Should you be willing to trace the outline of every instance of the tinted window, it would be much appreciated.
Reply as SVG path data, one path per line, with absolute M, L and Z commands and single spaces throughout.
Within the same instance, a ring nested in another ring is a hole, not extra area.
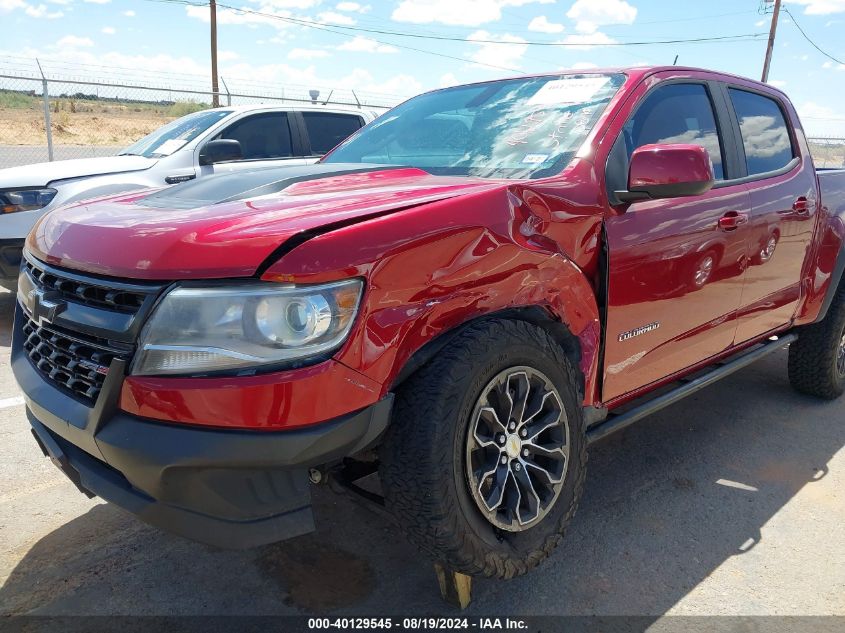
M 257 160 L 289 157 L 293 156 L 290 130 L 287 113 L 264 113 L 249 116 L 234 123 L 220 134 L 217 138 L 236 140 L 240 142 L 244 160 Z
M 361 128 L 363 124 L 360 116 L 329 113 L 313 112 L 302 112 L 310 141 L 312 155 L 322 155 L 329 151 L 354 132 Z
M 754 175 L 774 171 L 782 168 L 790 162 L 794 156 L 788 129 L 783 113 L 775 100 L 757 94 L 735 89 L 728 89 L 739 122 L 745 151 L 748 175 Z
M 707 149 L 713 162 L 715 178 L 719 180 L 724 179 L 723 154 L 711 101 L 705 86 L 697 84 L 671 84 L 654 90 L 645 100 L 623 129 L 624 141 L 629 159 L 635 149 L 643 145 L 680 143 L 700 145 Z

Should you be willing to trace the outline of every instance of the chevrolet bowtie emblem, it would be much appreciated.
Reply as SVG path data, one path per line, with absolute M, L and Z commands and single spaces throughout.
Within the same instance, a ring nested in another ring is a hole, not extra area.
M 30 291 L 27 296 L 27 303 L 32 319 L 37 326 L 53 322 L 57 315 L 66 309 L 67 303 L 61 300 L 61 293 L 54 291 L 47 291 L 37 288 Z

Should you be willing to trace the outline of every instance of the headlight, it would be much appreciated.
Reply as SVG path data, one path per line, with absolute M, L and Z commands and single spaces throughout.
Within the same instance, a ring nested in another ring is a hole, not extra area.
M 348 336 L 361 298 L 363 283 L 356 279 L 322 285 L 298 286 L 265 283 L 213 288 L 179 287 L 165 295 L 143 330 L 132 373 L 142 375 L 178 374 L 250 369 L 326 354 L 339 346 Z
M 57 193 L 57 189 L 47 188 L 34 188 L 34 189 L 0 190 L 0 210 L 5 214 L 23 211 L 27 211 L 40 209 L 48 205 L 53 199 Z

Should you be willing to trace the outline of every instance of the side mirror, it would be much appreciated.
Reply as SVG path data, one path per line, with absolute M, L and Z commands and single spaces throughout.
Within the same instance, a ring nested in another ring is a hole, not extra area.
M 199 156 L 199 164 L 205 166 L 223 162 L 239 160 L 243 159 L 243 152 L 239 141 L 232 139 L 218 139 L 207 142 L 201 150 Z
M 634 202 L 639 200 L 669 198 L 701 195 L 711 189 L 715 183 L 714 171 L 708 151 L 703 146 L 688 144 L 656 144 L 643 146 L 636 149 L 630 159 L 627 191 L 616 192 L 617 198 L 623 202 Z

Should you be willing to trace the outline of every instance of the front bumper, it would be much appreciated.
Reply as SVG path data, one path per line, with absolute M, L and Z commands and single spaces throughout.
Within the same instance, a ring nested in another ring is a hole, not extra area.
M 15 238 L 13 239 L 0 239 L 0 286 L 12 289 L 16 288 L 22 257 L 22 251 L 25 239 L 21 238 Z
M 12 369 L 24 393 L 31 427 L 44 453 L 84 492 L 98 496 L 132 512 L 150 524 L 197 541 L 228 548 L 249 548 L 303 534 L 314 530 L 307 469 L 356 453 L 372 444 L 387 426 L 392 402 L 390 396 L 369 407 L 302 429 L 276 432 L 224 430 L 157 422 L 128 414 L 116 407 L 124 375 L 111 371 L 93 409 L 48 383 L 37 371 L 23 351 L 21 337 L 14 336 L 12 348 Z

